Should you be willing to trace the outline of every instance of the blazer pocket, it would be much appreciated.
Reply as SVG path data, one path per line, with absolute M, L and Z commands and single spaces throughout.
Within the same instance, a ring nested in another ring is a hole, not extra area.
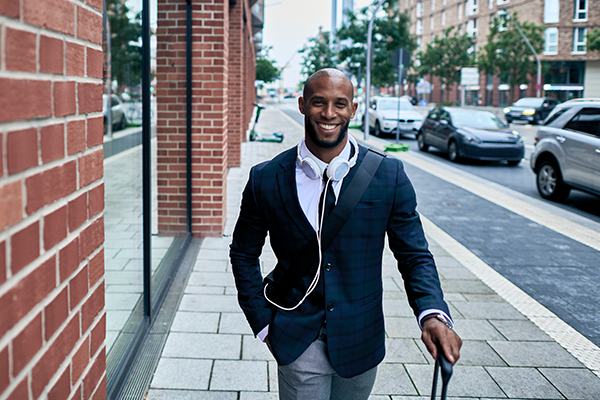
M 359 202 L 356 207 L 357 209 L 364 208 L 374 208 L 381 207 L 383 203 L 383 199 L 377 199 L 373 200 L 367 200 Z
M 358 305 L 362 305 L 367 304 L 371 302 L 380 298 L 382 293 L 382 291 L 378 291 L 380 290 L 377 291 L 366 296 L 357 301 Z

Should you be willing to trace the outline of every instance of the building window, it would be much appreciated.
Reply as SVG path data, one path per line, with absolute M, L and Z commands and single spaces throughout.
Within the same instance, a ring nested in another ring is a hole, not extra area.
M 422 35 L 423 31 L 423 23 L 422 19 L 417 19 L 416 22 L 416 35 Z
M 470 37 L 475 38 L 477 37 L 477 18 L 472 18 L 474 19 L 470 19 L 467 23 L 467 33 Z
M 544 23 L 559 23 L 559 0 L 545 0 L 544 9 Z
M 497 5 L 500 5 L 498 6 L 507 4 L 511 1 L 509 0 L 497 0 Z
M 417 17 L 421 17 L 423 14 L 423 3 L 422 1 L 418 1 L 416 5 L 416 15 Z
M 462 36 L 463 34 L 463 24 L 459 24 L 458 27 L 459 36 Z
M 588 0 L 575 0 L 575 12 L 574 21 L 587 21 Z
M 432 14 L 430 17 L 430 30 L 433 31 L 434 29 L 434 17 Z
M 441 14 L 441 26 L 444 27 L 445 25 L 445 21 L 446 17 L 445 10 L 443 10 Z
M 558 28 L 547 28 L 545 31 L 545 44 L 544 55 L 556 55 L 558 52 Z
M 461 20 L 462 18 L 463 3 L 459 1 L 457 8 L 458 6 L 458 18 L 456 19 Z
M 586 51 L 586 28 L 582 27 L 578 27 L 573 29 L 573 53 L 584 54 Z
M 478 12 L 478 0 L 468 0 L 465 4 L 467 8 L 466 8 L 465 12 L 465 16 L 468 15 L 476 15 Z
M 418 51 L 422 51 L 422 37 L 417 37 L 416 41 L 417 45 L 417 49 Z
M 489 9 L 493 9 L 494 4 L 494 0 L 488 0 L 488 5 Z
M 445 7 L 447 4 L 447 0 L 442 0 L 442 7 Z
M 431 0 L 431 11 L 434 12 L 435 10 L 435 4 L 436 0 Z

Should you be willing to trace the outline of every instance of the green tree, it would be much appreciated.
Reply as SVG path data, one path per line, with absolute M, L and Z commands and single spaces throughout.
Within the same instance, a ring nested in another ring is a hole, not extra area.
M 118 0 L 106 0 L 106 4 L 111 33 L 111 67 L 112 79 L 118 81 L 120 93 L 126 85 L 137 85 L 141 83 L 141 73 L 142 57 L 139 45 L 135 45 L 139 42 L 141 35 L 141 16 L 139 13 L 132 19 L 129 17 L 130 11 L 125 2 Z
M 420 64 L 417 70 L 419 75 L 423 76 L 431 73 L 439 78 L 446 88 L 446 97 L 445 101 L 449 103 L 449 87 L 459 82 L 461 77 L 461 68 L 473 65 L 473 58 L 471 49 L 473 45 L 473 39 L 467 35 L 459 35 L 458 30 L 454 31 L 455 27 L 452 27 L 445 30 L 442 37 L 435 37 L 418 56 Z
M 392 65 L 391 60 L 394 51 L 402 48 L 411 53 L 416 49 L 416 40 L 409 32 L 410 20 L 409 16 L 399 11 L 398 2 L 389 0 L 384 5 L 384 13 L 375 17 L 372 40 L 373 57 L 371 78 L 373 86 L 379 86 L 396 83 L 395 69 Z M 337 33 L 337 37 L 340 41 L 340 49 L 338 57 L 340 63 L 344 63 L 354 76 L 360 79 L 365 76 L 366 68 L 367 38 L 368 26 L 373 10 L 373 6 L 365 7 L 357 14 L 349 14 L 349 24 L 341 28 Z
M 274 61 L 269 60 L 268 53 L 261 57 L 256 60 L 256 79 L 264 81 L 265 83 L 269 83 L 273 81 L 278 78 L 280 74 L 280 70 L 274 65 Z
M 528 82 L 528 76 L 536 74 L 537 69 L 534 57 L 512 21 L 509 21 L 508 16 L 494 17 L 490 30 L 487 43 L 478 53 L 478 70 L 489 74 L 499 74 L 501 80 L 508 83 L 511 89 L 509 92 L 510 102 L 513 103 L 514 86 Z M 516 14 L 511 17 L 518 23 L 537 55 L 542 51 L 544 46 L 543 27 L 529 22 L 519 23 Z
M 599 51 L 600 53 L 600 29 L 598 28 L 594 28 L 591 32 L 586 35 L 586 47 L 588 51 Z
M 329 46 L 329 32 L 322 32 L 320 28 L 318 35 L 309 39 L 309 44 L 299 51 L 303 58 L 301 65 L 302 65 L 301 73 L 307 78 L 318 70 L 325 68 L 337 68 L 337 57 L 335 52 Z

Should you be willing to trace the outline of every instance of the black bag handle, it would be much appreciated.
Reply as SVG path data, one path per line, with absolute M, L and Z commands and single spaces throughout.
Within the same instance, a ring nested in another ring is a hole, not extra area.
M 337 234 L 351 214 L 370 183 L 374 175 L 386 154 L 370 148 L 354 176 L 329 216 L 325 219 L 321 242 L 323 252 L 330 246 Z M 276 282 L 270 283 L 269 298 L 278 303 L 289 293 L 294 286 L 318 264 L 318 255 L 309 250 L 317 245 L 316 235 L 298 254 L 284 275 Z
M 431 400 L 435 400 L 436 396 L 437 385 L 439 370 L 441 370 L 442 379 L 441 400 L 446 400 L 448 386 L 450 379 L 452 375 L 452 365 L 448 359 L 445 356 L 442 350 L 438 346 L 438 358 L 435 363 L 433 381 L 431 395 Z

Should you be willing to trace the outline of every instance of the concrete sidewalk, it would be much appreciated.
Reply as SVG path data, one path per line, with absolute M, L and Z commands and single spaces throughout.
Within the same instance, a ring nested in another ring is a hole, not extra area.
M 561 321 L 517 289 L 424 217 L 424 224 L 430 245 L 438 266 L 442 283 L 458 332 L 464 340 L 461 359 L 455 367 L 449 390 L 450 398 L 514 399 L 600 399 L 600 379 L 597 375 L 600 356 L 598 348 L 581 336 L 564 327 L 574 345 L 566 347 L 555 328 Z M 303 130 L 280 110 L 266 109 L 257 129 L 264 133 L 280 132 L 286 136 L 283 144 L 252 142 L 244 143 L 242 149 L 242 167 L 231 169 L 228 176 L 227 223 L 224 238 L 205 238 L 176 315 L 148 394 L 147 400 L 217 399 L 230 400 L 277 399 L 276 363 L 264 344 L 254 337 L 238 305 L 228 254 L 232 231 L 238 214 L 242 191 L 251 166 L 295 145 L 303 137 Z M 421 342 L 419 329 L 406 299 L 402 281 L 391 252 L 387 250 L 384 255 L 384 310 L 386 317 L 387 355 L 380 367 L 371 400 L 429 399 L 434 364 Z M 261 260 L 265 274 L 275 266 L 275 257 L 267 244 Z M 547 324 L 545 331 L 539 328 L 540 320 L 531 316 L 539 314 Z

